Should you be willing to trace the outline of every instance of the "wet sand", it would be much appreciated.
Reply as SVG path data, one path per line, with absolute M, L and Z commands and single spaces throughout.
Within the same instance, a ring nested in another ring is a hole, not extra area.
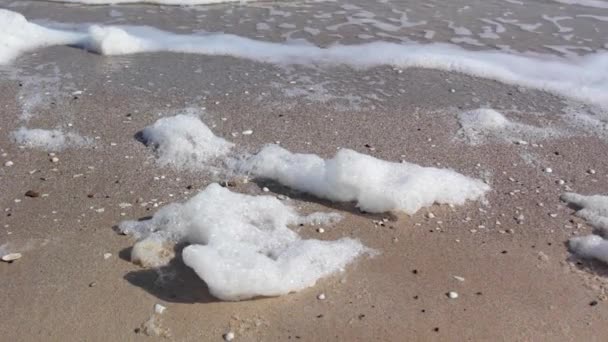
M 396 341 L 413 340 L 602 341 L 607 334 L 606 265 L 572 258 L 564 245 L 569 237 L 592 230 L 558 199 L 568 186 L 580 194 L 608 193 L 608 160 L 604 159 L 607 141 L 569 126 L 565 114 L 571 103 L 551 95 L 458 74 L 410 68 L 399 73 L 388 66 L 359 71 L 344 67 L 317 69 L 265 65 L 232 58 L 159 53 L 120 57 L 103 57 L 67 47 L 55 47 L 30 53 L 2 71 L 0 82 L 0 152 L 15 165 L 0 168 L 0 242 L 24 256 L 13 263 L 0 263 L 0 334 L 9 341 L 65 340 L 114 341 L 132 340 L 219 341 L 225 332 L 234 331 L 237 341 L 318 340 Z M 164 204 L 187 199 L 211 182 L 230 178 L 157 167 L 152 152 L 134 138 L 137 132 L 161 116 L 204 106 L 203 120 L 216 134 L 236 143 L 243 150 L 255 151 L 265 144 L 277 141 L 290 150 L 330 156 L 341 146 L 392 161 L 404 160 L 422 165 L 448 167 L 470 176 L 487 180 L 493 186 L 486 203 L 472 202 L 452 208 L 434 205 L 410 217 L 400 214 L 372 215 L 360 213 L 352 204 L 333 204 L 263 181 L 235 185 L 234 191 L 260 195 L 265 185 L 275 194 L 286 194 L 302 212 L 334 210 L 347 218 L 321 235 L 311 225 L 299 228 L 303 236 L 329 240 L 349 235 L 380 252 L 379 256 L 359 259 L 343 273 L 319 281 L 316 286 L 287 296 L 230 303 L 219 301 L 210 296 L 203 281 L 177 259 L 159 272 L 142 268 L 128 261 L 133 239 L 116 233 L 115 226 L 123 220 L 148 217 Z M 519 145 L 498 138 L 473 147 L 458 138 L 457 113 L 485 105 L 505 112 L 509 119 L 568 132 L 570 136 L 548 138 Z M 58 151 L 59 162 L 52 163 L 47 151 L 19 148 L 7 134 L 22 125 L 38 128 L 64 128 L 94 139 L 93 146 Z M 32 106 L 30 120 L 21 119 L 32 95 L 49 92 L 37 106 Z M 161 336 L 148 336 L 141 324 L 156 316 Z M 156 302 L 168 307 L 163 315 L 153 314 Z M 49 195 L 33 198 L 23 196 L 29 190 Z M 372 221 L 388 217 L 384 228 Z M 253 135 L 231 135 L 251 128 Z M 459 298 L 449 299 L 448 291 L 458 292 Z M 316 299 L 323 292 L 326 300 Z

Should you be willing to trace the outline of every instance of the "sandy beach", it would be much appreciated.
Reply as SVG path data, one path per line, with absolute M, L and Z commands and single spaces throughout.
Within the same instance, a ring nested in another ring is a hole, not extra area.
M 236 341 L 492 341 L 604 341 L 608 335 L 607 264 L 573 255 L 568 248 L 569 238 L 590 234 L 594 227 L 559 198 L 567 191 L 587 195 L 608 193 L 608 143 L 603 126 L 607 111 L 600 106 L 539 89 L 433 68 L 400 68 L 388 65 L 359 68 L 346 65 L 283 65 L 230 56 L 160 52 L 107 56 L 64 44 L 25 52 L 0 68 L 0 250 L 23 254 L 17 261 L 0 263 L 0 339 L 8 341 L 223 341 L 230 332 Z M 461 44 L 466 49 L 528 52 L 563 58 L 604 51 L 608 22 L 583 16 L 608 16 L 608 10 L 536 0 L 525 6 L 505 1 L 444 3 L 274 2 L 189 6 L 64 4 L 40 1 L 0 1 L 0 8 L 23 14 L 31 22 L 58 29 L 76 29 L 82 24 L 145 25 L 177 33 L 222 32 L 269 42 L 298 44 L 298 38 L 323 48 L 338 44 L 348 45 L 374 41 Z M 186 201 L 215 181 L 240 194 L 277 196 L 301 213 L 336 212 L 345 218 L 334 225 L 306 225 L 290 227 L 305 239 L 334 240 L 349 236 L 378 253 L 358 257 L 343 270 L 318 280 L 314 286 L 283 296 L 224 302 L 211 295 L 204 281 L 180 259 L 181 244 L 169 265 L 147 269 L 131 262 L 131 249 L 137 239 L 118 232 L 121 221 L 149 218 L 167 204 Z M 449 169 L 486 183 L 491 187 L 482 199 L 466 201 L 465 205 L 431 205 L 409 215 L 403 212 L 364 213 L 352 202 L 333 202 L 260 177 L 247 181 L 217 160 L 198 170 L 159 165 L 154 150 L 140 141 L 141 130 L 162 118 L 184 113 L 196 115 L 214 134 L 234 143 L 237 154 L 256 153 L 266 144 L 279 142 L 286 150 L 331 158 L 339 149 L 348 148 L 379 159 Z M 21 127 L 62 130 L 84 138 L 58 148 L 29 147 L 16 142 L 13 133 Z M 466 131 L 459 114 L 480 108 L 493 108 L 513 123 L 497 131 Z M 473 18 L 498 17 L 538 26 L 530 30 L 506 23 L 498 38 L 479 37 L 484 22 Z M 351 12 L 373 12 L 378 20 L 396 15 L 396 8 L 410 17 L 399 29 L 364 20 Z M 569 16 L 561 28 L 543 17 Z M 480 45 L 453 42 L 453 38 L 475 38 Z M 455 27 L 466 26 L 471 34 L 459 34 Z M 156 303 L 167 309 L 155 313 Z

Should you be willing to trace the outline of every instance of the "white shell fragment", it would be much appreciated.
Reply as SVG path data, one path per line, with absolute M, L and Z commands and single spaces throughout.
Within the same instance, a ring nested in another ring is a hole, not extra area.
M 230 331 L 223 335 L 224 340 L 228 342 L 233 341 L 235 337 L 235 336 L 234 332 Z
M 22 255 L 21 253 L 8 253 L 10 254 L 6 254 L 1 257 L 1 260 L 5 262 L 11 262 L 19 259 L 23 256 Z
M 157 304 L 159 303 L 155 304 L 154 309 L 155 313 L 159 314 L 163 314 L 164 312 L 167 308 L 161 304 Z

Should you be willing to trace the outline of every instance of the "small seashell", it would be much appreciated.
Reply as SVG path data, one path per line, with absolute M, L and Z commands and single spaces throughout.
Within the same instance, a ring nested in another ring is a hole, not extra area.
M 1 258 L 1 260 L 7 262 L 11 262 L 21 258 L 23 254 L 19 253 L 8 253 L 10 254 L 3 255 Z

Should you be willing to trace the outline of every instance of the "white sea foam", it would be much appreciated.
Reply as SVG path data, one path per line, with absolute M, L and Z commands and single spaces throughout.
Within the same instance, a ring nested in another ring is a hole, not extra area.
M 479 199 L 491 188 L 482 182 L 468 177 L 451 170 L 425 167 L 409 163 L 395 163 L 382 160 L 347 149 L 342 149 L 331 159 L 325 160 L 315 154 L 298 154 L 292 153 L 276 145 L 268 145 L 257 154 L 244 161 L 242 168 L 249 171 L 256 176 L 275 180 L 287 186 L 334 201 L 356 201 L 359 208 L 368 212 L 402 211 L 412 215 L 421 208 L 437 203 L 462 205 L 466 200 Z
M 66 31 L 62 31 L 51 29 L 28 22 L 24 16 L 18 13 L 8 10 L 0 9 L 0 21 L 2 28 L 0 31 L 0 64 L 5 64 L 27 51 L 49 46 L 73 44 L 86 36 L 82 34 Z
M 538 89 L 603 107 L 608 109 L 608 97 L 604 95 L 608 90 L 608 52 L 599 52 L 567 59 L 551 55 L 509 53 L 498 51 L 469 51 L 455 45 L 445 44 L 432 44 L 375 42 L 358 45 L 335 45 L 324 49 L 310 44 L 286 44 L 260 41 L 228 34 L 181 35 L 144 27 L 117 27 L 93 25 L 85 32 L 51 30 L 29 22 L 21 14 L 0 9 L 0 21 L 11 21 L 11 25 L 0 33 L 0 63 L 7 63 L 25 51 L 44 46 L 69 44 L 83 47 L 104 55 L 115 55 L 166 51 L 210 55 L 227 55 L 266 63 L 287 64 L 349 65 L 353 67 L 364 68 L 386 65 L 402 68 L 415 67 L 452 71 Z
M 234 193 L 216 184 L 212 184 L 182 205 L 175 203 L 161 208 L 149 221 L 125 221 L 118 226 L 125 234 L 132 234 L 141 239 L 134 246 L 133 260 L 144 265 L 159 266 L 168 262 L 166 241 L 183 242 L 189 244 L 183 251 L 182 256 L 185 264 L 192 268 L 206 283 L 212 295 L 223 300 L 240 300 L 260 296 L 277 296 L 300 290 L 314 285 L 318 279 L 342 270 L 358 256 L 371 251 L 357 240 L 345 238 L 334 241 L 304 240 L 287 226 L 313 222 L 328 224 L 336 219 L 336 214 L 315 213 L 311 216 L 301 216 L 291 207 L 271 196 L 252 196 Z
M 62 131 L 57 129 L 53 130 L 39 129 L 29 129 L 25 127 L 21 127 L 11 134 L 13 139 L 17 144 L 30 148 L 35 148 L 50 151 L 59 151 L 69 147 L 81 147 L 90 144 L 92 140 L 81 136 L 72 132 L 65 133 Z
M 477 145 L 489 140 L 501 140 L 505 142 L 510 142 L 522 140 L 535 140 L 543 138 L 559 136 L 562 133 L 554 129 L 543 127 L 542 128 L 511 121 L 505 117 L 502 113 L 490 108 L 479 108 L 479 109 L 458 113 L 458 120 L 461 127 L 457 135 L 461 139 L 472 145 Z
M 588 7 L 601 8 L 608 9 L 608 3 L 607 1 L 599 0 L 552 0 L 554 1 L 565 4 L 572 5 L 578 5 Z
M 226 155 L 233 146 L 232 143 L 214 135 L 212 131 L 196 116 L 180 114 L 175 116 L 162 118 L 157 121 L 152 125 L 142 130 L 142 138 L 147 145 L 154 148 L 160 165 L 172 165 L 178 168 L 193 169 L 199 169 L 204 167 L 207 161 Z
M 568 245 L 570 250 L 574 253 L 581 257 L 595 259 L 608 263 L 608 241 L 602 237 L 598 235 L 591 234 L 591 235 L 584 236 L 571 238 Z
M 578 207 L 576 215 L 588 221 L 594 227 L 608 234 L 608 196 L 594 195 L 590 196 L 586 196 L 574 193 L 566 193 L 561 196 L 562 200 Z
M 571 238 L 569 241 L 569 247 L 572 252 L 584 258 L 594 258 L 604 262 L 608 263 L 608 240 L 604 239 L 601 235 L 605 236 L 608 235 L 608 196 L 604 196 L 598 195 L 588 196 L 572 193 L 566 193 L 562 195 L 561 199 L 566 202 L 577 207 L 576 215 L 588 221 L 592 226 L 598 230 L 600 235 L 593 234 L 585 236 Z
M 583 14 L 579 15 L 576 15 L 577 18 L 588 18 L 600 21 L 607 22 L 608 22 L 608 16 L 600 16 L 594 15 Z

